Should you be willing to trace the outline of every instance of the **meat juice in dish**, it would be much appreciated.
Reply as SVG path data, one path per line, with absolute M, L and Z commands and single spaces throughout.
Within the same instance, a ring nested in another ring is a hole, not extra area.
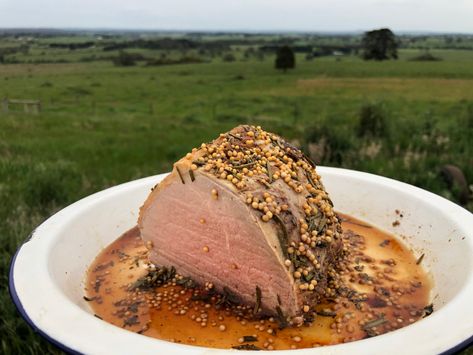
M 224 296 L 196 288 L 186 279 L 176 275 L 160 287 L 136 287 L 149 272 L 148 252 L 136 228 L 126 233 L 101 252 L 89 269 L 87 277 L 87 299 L 96 315 L 106 321 L 129 330 L 160 339 L 193 345 L 222 348 L 241 347 L 255 347 L 265 349 L 286 349 L 311 347 L 357 340 L 383 333 L 411 324 L 429 313 L 430 280 L 412 253 L 401 244 L 395 237 L 347 216 L 342 216 L 342 225 L 347 236 L 351 241 L 352 250 L 347 269 L 343 276 L 347 286 L 364 293 L 365 297 L 357 303 L 347 297 L 339 297 L 332 300 L 323 300 L 317 305 L 314 320 L 299 327 L 281 327 L 279 317 L 268 317 L 258 320 L 254 319 L 252 309 L 246 310 L 239 308 L 229 300 L 224 300 Z
M 176 342 L 209 347 L 245 349 L 281 349 L 304 348 L 352 341 L 381 334 L 407 325 L 431 313 L 429 304 L 430 283 L 418 260 L 394 237 L 351 217 L 336 213 L 312 162 L 301 152 L 277 136 L 252 126 L 240 126 L 209 143 L 203 145 L 176 163 L 172 173 L 153 190 L 141 209 L 137 228 L 130 230 L 103 251 L 89 268 L 85 295 L 97 317 L 123 328 L 149 336 Z

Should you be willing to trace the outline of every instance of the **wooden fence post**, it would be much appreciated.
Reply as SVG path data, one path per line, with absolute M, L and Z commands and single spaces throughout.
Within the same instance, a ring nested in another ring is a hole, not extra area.
M 9 108 L 8 103 L 8 98 L 4 97 L 6 98 L 3 98 L 2 103 L 2 110 L 4 113 L 8 113 Z
M 40 112 L 41 108 L 41 101 L 39 100 L 26 100 L 12 99 L 4 98 L 2 101 L 2 111 L 6 113 L 10 112 L 9 111 L 10 105 L 22 105 L 23 107 L 23 111 L 26 113 L 30 113 L 37 114 Z

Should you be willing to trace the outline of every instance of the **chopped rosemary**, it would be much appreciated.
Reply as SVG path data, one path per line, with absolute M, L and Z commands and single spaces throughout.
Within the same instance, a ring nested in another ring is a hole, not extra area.
M 258 161 L 252 161 L 254 162 L 250 162 L 238 165 L 233 166 L 233 168 L 238 169 L 240 169 L 246 167 L 252 166 L 258 163 L 256 162 Z
M 305 154 L 302 152 L 302 155 L 303 157 L 307 162 L 308 163 L 313 167 L 311 168 L 316 168 L 316 165 L 311 158 L 310 158 Z
M 240 344 L 242 345 L 232 346 L 233 349 L 240 350 L 254 350 L 258 351 L 262 349 L 258 347 L 253 344 Z
M 198 160 L 194 160 L 193 162 L 192 160 L 192 164 L 194 164 L 198 166 L 203 166 L 206 164 L 203 162 Z
M 238 140 L 242 140 L 242 138 L 235 135 L 231 133 L 228 133 L 228 135 Z
M 433 308 L 433 304 L 431 304 L 429 305 L 425 307 L 424 307 L 423 311 L 424 313 L 423 318 L 427 317 L 428 316 L 433 313 L 434 309 Z
M 285 317 L 282 311 L 280 306 L 276 306 L 277 318 L 279 325 L 279 329 L 281 330 L 287 327 L 288 325 L 287 319 Z
M 386 239 L 387 240 L 382 240 L 384 241 L 380 243 L 379 246 L 382 247 L 388 246 L 390 244 L 390 240 Z
M 215 303 L 218 305 L 223 304 L 227 304 L 231 305 L 232 304 L 238 304 L 239 302 L 239 297 L 234 294 L 225 286 L 224 288 L 223 286 L 222 298 L 218 301 Z
M 135 324 L 139 324 L 138 316 L 136 315 L 134 315 L 124 320 L 124 322 L 123 327 L 137 325 Z
M 271 186 L 268 182 L 262 179 L 258 179 L 260 180 L 256 180 L 267 188 L 270 188 Z
M 149 325 L 145 325 L 143 328 L 136 332 L 139 334 L 141 334 L 147 331 L 148 329 L 149 331 Z
M 315 276 L 315 273 L 314 272 L 310 272 L 306 275 L 303 275 L 303 279 L 304 278 L 306 282 L 310 282 Z
M 324 215 L 320 220 L 319 225 L 318 223 L 317 229 L 318 233 L 321 233 L 324 229 L 326 225 L 327 221 L 327 219 Z
M 327 222 L 327 218 L 322 214 L 318 211 L 317 210 L 317 215 L 307 218 L 308 225 L 309 227 L 309 231 L 311 231 L 315 230 L 319 233 L 323 232 L 325 227 L 326 227 Z
M 181 180 L 182 184 L 185 184 L 185 182 L 181 173 L 178 167 L 176 165 L 175 167 L 177 172 Z
M 101 264 L 94 268 L 93 272 L 103 271 L 105 269 L 109 267 L 114 266 L 114 262 L 112 259 L 111 261 L 107 263 Z
M 317 187 L 314 182 L 309 172 L 305 171 L 305 174 L 307 179 L 312 186 L 312 187 L 317 188 Z
M 423 260 L 423 259 L 425 255 L 424 253 L 417 259 L 416 264 L 416 265 L 420 265 Z
M 180 285 L 187 289 L 196 288 L 197 286 L 194 280 L 193 280 L 189 277 L 184 277 L 176 281 L 176 284 Z
M 190 169 L 189 172 L 190 177 L 192 182 L 196 181 L 195 180 L 195 176 L 194 173 L 192 169 Z
M 262 295 L 261 290 L 258 285 L 257 287 L 256 285 L 256 301 L 253 312 L 254 315 L 257 314 L 261 307 L 261 301 Z
M 257 337 L 256 337 L 252 335 L 246 335 L 244 336 L 243 337 L 243 341 L 246 342 L 256 342 L 258 340 Z
M 286 142 L 285 141 L 286 146 L 284 150 L 285 150 L 286 154 L 290 157 L 296 162 L 300 160 L 301 160 L 302 156 L 303 156 L 301 152 L 299 152 L 296 150 L 293 149 L 295 148 L 291 146 Z
M 140 278 L 132 284 L 129 288 L 129 290 L 133 290 L 137 288 L 142 289 L 148 289 L 160 286 L 172 279 L 175 275 L 176 271 L 174 267 L 169 268 L 163 267 L 149 272 L 148 274 Z
M 138 301 L 133 303 L 127 307 L 127 310 L 133 313 L 137 313 L 138 311 L 139 306 L 142 302 L 140 301 Z
M 288 241 L 288 233 L 285 225 L 281 218 L 276 214 L 274 214 L 273 217 L 274 221 L 278 224 L 280 228 L 279 229 L 277 235 L 284 256 L 287 260 L 288 255 L 286 245 L 287 247 Z
M 377 327 L 384 324 L 388 322 L 384 317 L 382 317 L 369 321 L 363 325 L 363 330 L 368 333 L 372 328 Z M 372 336 L 369 334 L 368 334 L 368 335 Z
M 191 298 L 192 301 L 203 301 L 204 303 L 208 303 L 210 302 L 212 297 L 215 294 L 212 292 L 208 292 L 204 293 L 200 292 L 202 293 L 192 295 Z M 219 304 L 218 301 L 217 304 Z
M 267 174 L 269 179 L 269 183 L 272 183 L 273 182 L 273 178 L 272 177 L 270 165 L 269 161 L 267 161 L 266 164 Z
M 326 311 L 322 310 L 320 311 L 316 311 L 316 314 L 323 317 L 336 317 L 336 312 L 330 311 Z
M 319 220 L 320 220 L 319 213 L 319 211 L 317 211 L 317 215 L 307 218 L 308 226 L 310 228 L 308 228 L 310 232 L 314 230 L 315 230 Z
M 301 255 L 297 255 L 296 253 L 292 253 L 289 257 L 293 266 L 296 268 L 298 268 L 301 266 L 307 266 L 307 262 L 301 258 Z

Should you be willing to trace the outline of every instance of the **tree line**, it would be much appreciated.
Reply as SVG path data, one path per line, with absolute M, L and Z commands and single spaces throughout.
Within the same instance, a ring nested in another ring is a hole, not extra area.
M 361 42 L 362 56 L 363 60 L 373 60 L 380 61 L 392 59 L 398 59 L 397 51 L 399 46 L 399 42 L 394 33 L 389 28 L 383 28 L 366 32 L 365 32 Z M 293 69 L 295 66 L 295 53 L 294 49 L 287 45 L 278 48 L 275 61 L 275 68 L 283 70 L 285 72 L 289 69 Z

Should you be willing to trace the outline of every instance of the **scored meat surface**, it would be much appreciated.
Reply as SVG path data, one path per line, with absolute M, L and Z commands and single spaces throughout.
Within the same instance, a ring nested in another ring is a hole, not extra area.
M 219 292 L 230 292 L 246 305 L 259 305 L 261 314 L 282 314 L 291 318 L 310 312 L 321 297 L 333 297 L 339 284 L 336 271 L 337 264 L 343 253 L 343 248 L 340 224 L 313 164 L 303 153 L 278 136 L 253 126 L 238 126 L 229 132 L 221 135 L 215 140 L 196 149 L 174 164 L 172 173 L 155 187 L 141 208 L 138 224 L 143 239 L 150 250 L 150 261 L 157 266 L 174 266 L 181 275 L 188 276 L 201 285 L 211 285 Z

